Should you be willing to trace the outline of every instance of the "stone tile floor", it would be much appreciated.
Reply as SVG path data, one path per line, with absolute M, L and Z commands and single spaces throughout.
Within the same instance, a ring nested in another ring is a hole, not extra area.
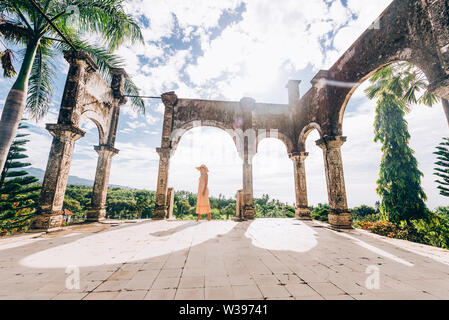
M 334 231 L 319 222 L 304 222 L 291 219 L 261 219 L 250 222 L 214 221 L 210 222 L 174 221 L 145 221 L 132 224 L 95 224 L 74 226 L 59 232 L 47 234 L 30 234 L 0 240 L 0 299 L 238 299 L 330 299 L 334 300 L 395 299 L 449 299 L 449 251 L 375 236 L 356 230 L 341 232 Z

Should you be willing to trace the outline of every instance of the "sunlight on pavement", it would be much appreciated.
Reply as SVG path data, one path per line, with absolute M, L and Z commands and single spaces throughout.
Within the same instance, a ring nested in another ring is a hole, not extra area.
M 158 221 L 148 223 L 144 223 L 129 227 L 120 228 L 115 230 L 102 232 L 79 239 L 72 242 L 35 253 L 24 258 L 20 261 L 20 265 L 36 268 L 64 268 L 69 265 L 75 265 L 79 267 L 94 266 L 122 263 L 156 257 L 188 248 L 229 232 L 235 227 L 237 223 L 228 221 L 202 223 L 179 221 L 174 222 Z
M 405 265 L 409 267 L 413 267 L 415 265 L 394 255 L 383 250 L 373 246 L 361 240 L 344 233 L 339 232 L 335 232 L 341 236 L 352 240 L 357 244 L 375 253 Z
M 21 240 L 13 242 L 0 245 L 0 251 L 15 248 L 17 248 L 30 244 L 43 240 L 44 239 L 29 239 Z
M 317 232 L 302 222 L 292 219 L 258 219 L 251 223 L 245 235 L 252 240 L 252 244 L 257 247 L 270 250 L 306 252 L 314 248 L 318 243 L 316 238 Z

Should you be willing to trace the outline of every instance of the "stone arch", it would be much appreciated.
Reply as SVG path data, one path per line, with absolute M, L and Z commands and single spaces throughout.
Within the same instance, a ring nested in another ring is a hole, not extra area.
M 81 126 L 85 121 L 92 121 L 96 126 L 98 131 L 99 137 L 99 145 L 106 144 L 107 144 L 106 133 L 107 132 L 106 125 L 104 122 L 104 118 L 94 111 L 92 110 L 87 110 L 81 114 L 79 125 Z
M 259 145 L 263 140 L 268 139 L 275 139 L 279 140 L 284 144 L 286 148 L 287 154 L 291 154 L 295 149 L 294 143 L 292 141 L 287 135 L 277 130 L 267 129 L 269 130 L 260 130 L 257 134 L 257 136 L 256 153 L 259 149 Z
M 312 131 L 317 130 L 321 138 L 323 137 L 323 133 L 321 127 L 318 123 L 314 122 L 311 122 L 303 128 L 299 136 L 298 141 L 298 149 L 301 153 L 306 151 L 306 146 L 305 148 L 307 138 Z
M 195 120 L 186 122 L 176 128 L 172 132 L 170 136 L 171 146 L 173 155 L 176 150 L 178 145 L 183 136 L 189 131 L 195 128 L 202 127 L 208 127 L 217 128 L 222 130 L 230 135 L 234 142 L 237 148 L 235 137 L 232 133 L 233 129 L 228 127 L 223 123 L 219 121 L 211 120 Z
M 68 72 L 57 124 L 46 124 L 47 130 L 51 133 L 53 139 L 41 192 L 41 196 L 36 214 L 31 221 L 31 228 L 49 230 L 60 227 L 62 223 L 63 202 L 67 185 L 69 172 L 76 141 L 84 136 L 85 132 L 80 127 L 81 123 L 89 119 L 95 123 L 99 133 L 99 145 L 94 147 L 98 155 L 96 174 L 92 195 L 91 206 L 87 213 L 86 221 L 98 221 L 104 218 L 106 213 L 106 200 L 112 157 L 119 152 L 114 147 L 120 110 L 120 106 L 126 103 L 124 95 L 124 87 L 126 72 L 122 69 L 113 69 L 110 83 L 106 82 L 97 71 L 98 67 L 89 55 L 84 52 L 64 51 L 64 57 L 70 65 Z
M 350 100 L 355 92 L 364 82 L 369 80 L 376 72 L 383 68 L 387 66 L 395 63 L 406 62 L 413 64 L 417 68 L 421 70 L 425 75 L 430 84 L 431 83 L 439 79 L 435 77 L 435 70 L 431 70 L 435 68 L 436 61 L 431 62 L 432 57 L 427 57 L 429 60 L 425 62 L 420 59 L 414 59 L 414 51 L 422 51 L 420 50 L 413 50 L 408 48 L 403 51 L 407 54 L 400 54 L 400 58 L 394 58 L 387 63 L 380 64 L 372 70 L 368 72 L 357 81 L 351 88 L 347 94 L 343 102 L 340 107 L 338 118 L 338 122 L 339 134 L 342 134 L 342 127 L 346 108 Z M 418 57 L 427 56 L 423 54 L 417 54 Z

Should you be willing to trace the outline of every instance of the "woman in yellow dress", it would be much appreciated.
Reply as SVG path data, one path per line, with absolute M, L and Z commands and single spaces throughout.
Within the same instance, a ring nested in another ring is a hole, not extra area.
M 209 199 L 208 180 L 208 174 L 209 170 L 204 164 L 199 167 L 195 168 L 200 171 L 201 175 L 199 181 L 197 201 L 197 205 L 196 212 L 198 216 L 197 221 L 201 218 L 202 215 L 208 215 L 208 220 L 211 221 L 211 212 Z

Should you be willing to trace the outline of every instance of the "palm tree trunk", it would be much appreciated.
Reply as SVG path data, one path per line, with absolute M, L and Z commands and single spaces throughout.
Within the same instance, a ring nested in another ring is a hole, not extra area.
M 0 123 L 0 172 L 3 170 L 8 154 L 10 148 L 16 135 L 16 132 L 22 117 L 25 108 L 28 88 L 28 83 L 38 45 L 38 42 L 30 42 L 27 47 L 26 53 L 24 57 L 20 71 L 16 80 L 6 99 L 4 106 Z

